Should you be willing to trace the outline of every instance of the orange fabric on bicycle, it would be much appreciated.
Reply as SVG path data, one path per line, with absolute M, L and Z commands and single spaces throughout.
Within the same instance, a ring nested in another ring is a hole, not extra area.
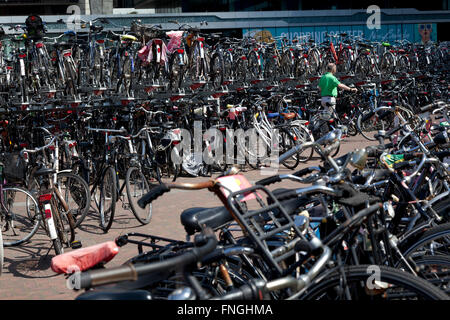
M 102 262 L 106 263 L 112 259 L 119 252 L 119 248 L 113 240 L 84 248 L 79 249 L 56 256 L 52 258 L 51 267 L 53 271 L 59 274 L 63 273 L 70 274 L 74 272 L 87 270 Z

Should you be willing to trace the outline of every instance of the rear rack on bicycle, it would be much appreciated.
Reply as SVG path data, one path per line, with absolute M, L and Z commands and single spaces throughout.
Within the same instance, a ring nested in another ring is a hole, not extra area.
M 234 215 L 238 219 L 238 223 L 244 228 L 249 237 L 260 252 L 268 265 L 272 269 L 280 276 L 284 275 L 285 271 L 282 267 L 283 261 L 291 257 L 296 253 L 295 248 L 295 244 L 302 240 L 306 240 L 294 221 L 288 214 L 276 197 L 265 187 L 256 185 L 230 194 L 227 199 L 228 204 Z M 255 200 L 255 210 L 248 206 L 252 205 L 249 200 Z M 264 200 L 263 195 L 266 196 Z
M 192 243 L 179 240 L 175 240 L 171 239 L 147 234 L 137 233 L 131 232 L 117 237 L 115 241 L 118 246 L 122 246 L 129 243 L 137 245 L 139 254 L 144 253 L 143 248 L 148 247 L 153 248 L 149 253 L 153 254 L 163 251 L 169 247 L 185 248 L 194 246 Z M 142 238 L 142 240 L 134 240 L 129 238 L 132 237 Z

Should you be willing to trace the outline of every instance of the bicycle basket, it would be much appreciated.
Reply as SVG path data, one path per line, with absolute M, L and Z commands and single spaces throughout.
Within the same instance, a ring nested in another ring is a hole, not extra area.
M 296 253 L 295 244 L 301 240 L 306 240 L 293 219 L 273 194 L 265 187 L 256 185 L 245 189 L 233 192 L 228 196 L 227 201 L 235 219 L 254 244 L 257 251 L 276 276 L 283 276 L 290 270 L 285 267 L 291 265 Z
M 4 178 L 8 181 L 21 181 L 25 180 L 27 167 L 24 159 L 20 157 L 18 153 L 6 153 L 1 156 L 0 160 L 3 164 L 3 172 Z

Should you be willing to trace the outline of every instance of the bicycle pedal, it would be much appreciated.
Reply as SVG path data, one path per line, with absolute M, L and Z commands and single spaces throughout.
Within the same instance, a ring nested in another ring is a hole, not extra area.
M 122 208 L 125 210 L 130 210 L 131 208 L 130 204 L 128 203 L 124 204 L 123 203 Z
M 78 249 L 82 247 L 82 245 L 81 241 L 77 240 L 73 241 L 71 244 L 71 248 L 74 249 Z

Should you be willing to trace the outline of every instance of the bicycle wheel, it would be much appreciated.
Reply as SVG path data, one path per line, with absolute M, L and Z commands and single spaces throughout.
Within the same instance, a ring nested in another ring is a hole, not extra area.
M 313 70 L 309 64 L 308 65 L 308 61 L 306 57 L 300 57 L 302 58 L 297 58 L 295 61 L 294 72 L 294 76 L 298 79 L 303 79 L 307 76 L 311 75 L 311 71 Z
M 270 57 L 264 57 L 264 64 L 263 71 L 264 79 L 268 81 L 274 81 L 277 76 L 279 75 L 278 64 L 278 58 L 273 56 L 268 56 Z
M 116 173 L 113 167 L 109 165 L 105 170 L 102 177 L 99 188 L 100 188 L 99 208 L 100 218 L 100 226 L 105 233 L 109 230 L 112 224 L 114 216 L 115 211 L 115 207 L 117 199 L 117 188 Z
M 185 73 L 185 65 L 178 59 L 177 55 L 172 55 L 170 59 L 169 68 L 170 68 L 169 75 L 169 81 L 170 89 L 175 90 L 175 91 L 182 87 L 184 81 Z
M 235 70 L 233 70 L 233 57 L 231 53 L 227 51 L 227 52 L 224 53 L 223 58 L 223 76 L 224 80 L 228 81 L 232 79 L 234 74 Z
M 253 80 L 255 79 L 259 79 L 262 75 L 262 67 L 259 63 L 259 58 L 258 54 L 254 51 L 252 51 L 248 54 L 247 61 L 248 61 L 247 66 L 250 78 Z
M 314 48 L 310 50 L 307 57 L 310 71 L 308 75 L 314 76 L 315 75 L 318 73 L 320 64 L 320 59 L 321 55 L 318 49 L 316 48 Z
M 224 61 L 223 56 L 219 53 L 214 54 L 214 55 L 211 60 L 210 67 L 210 78 L 214 88 L 216 89 L 220 88 L 223 83 L 224 79 Z
M 363 120 L 364 116 L 370 112 L 370 110 L 366 110 L 359 115 L 357 119 L 357 128 L 363 137 L 370 141 L 377 141 L 377 140 L 374 136 L 377 132 L 379 130 L 385 130 L 384 121 L 379 121 L 377 113 L 367 119 Z
M 127 57 L 124 62 L 123 64 L 122 71 L 122 83 L 124 91 L 122 92 L 128 95 L 131 95 L 131 92 L 133 88 L 134 82 L 133 83 L 134 77 L 134 69 L 133 62 L 131 58 Z
M 279 134 L 280 154 L 283 154 L 289 150 L 295 147 L 298 143 L 291 134 L 291 133 L 286 130 L 283 129 Z M 289 169 L 294 169 L 298 166 L 299 162 L 299 158 L 298 154 L 280 163 L 284 166 Z
M 67 172 L 61 172 L 57 174 L 58 188 L 61 194 L 69 207 L 69 211 L 71 214 L 75 222 L 75 229 L 79 226 L 86 216 L 90 208 L 91 196 L 89 191 L 89 187 L 85 180 L 79 176 L 75 174 Z
M 355 62 L 354 72 L 358 79 L 365 79 L 368 75 L 370 70 L 371 64 L 367 54 L 364 54 L 364 53 L 359 55 Z
M 392 74 L 396 67 L 395 63 L 395 59 L 394 54 L 388 51 L 383 54 L 380 64 L 380 70 L 383 75 L 388 75 L 388 76 Z
M 284 52 L 281 58 L 281 67 L 282 73 L 281 71 L 282 76 L 289 77 L 294 77 L 295 59 L 293 53 L 289 50 Z
M 425 279 L 442 290 L 448 294 L 450 294 L 450 258 L 447 256 L 423 256 L 414 260 L 420 270 L 418 274 L 421 278 Z
M 54 208 L 52 208 L 53 217 L 55 222 L 56 228 L 61 245 L 67 248 L 71 247 L 71 243 L 75 240 L 74 224 L 73 218 L 70 212 L 65 212 L 63 207 L 61 203 L 55 198 Z M 55 249 L 56 252 L 56 246 Z
M 241 57 L 237 57 L 234 62 L 233 65 L 233 69 L 232 73 L 233 77 L 233 80 L 238 81 L 240 81 L 244 83 L 248 80 L 249 76 L 248 67 L 248 61 L 245 55 Z
M 445 223 L 432 228 L 425 232 L 415 243 L 411 245 L 406 249 L 401 251 L 406 258 L 410 257 L 414 259 L 414 258 L 418 256 L 420 257 L 424 255 L 436 255 L 449 256 L 450 252 L 450 223 Z
M 295 136 L 296 142 L 300 144 L 302 144 L 308 142 L 314 141 L 314 139 L 311 133 L 302 125 L 298 125 L 292 124 L 291 129 Z M 312 157 L 314 152 L 314 148 L 309 148 L 303 150 L 299 152 L 294 156 L 298 158 L 299 162 L 303 163 L 309 161 Z
M 301 300 L 399 300 L 449 300 L 449 297 L 444 292 L 425 280 L 400 270 L 385 266 L 365 265 L 360 265 L 356 266 L 343 266 L 343 275 L 338 268 L 325 272 L 317 278 L 301 296 Z M 346 282 L 346 289 L 342 284 Z
M 132 211 L 134 215 L 139 222 L 144 225 L 149 223 L 151 219 L 152 215 L 152 204 L 148 205 L 147 207 L 143 209 L 138 206 L 137 202 L 142 196 L 150 191 L 150 188 L 147 182 L 146 178 L 139 167 L 133 166 L 128 168 L 126 175 L 126 190 L 129 203 Z
M 6 247 L 19 245 L 30 240 L 33 235 L 37 232 L 40 222 L 41 216 L 38 204 L 36 200 L 31 193 L 21 188 L 15 187 L 3 188 L 3 200 L 4 206 L 0 207 L 0 226 L 2 230 L 3 240 L 3 245 Z

